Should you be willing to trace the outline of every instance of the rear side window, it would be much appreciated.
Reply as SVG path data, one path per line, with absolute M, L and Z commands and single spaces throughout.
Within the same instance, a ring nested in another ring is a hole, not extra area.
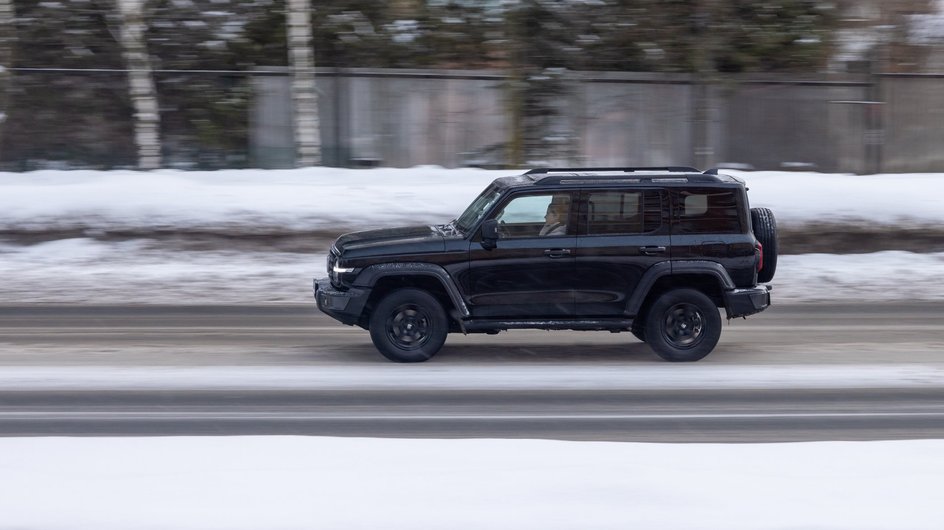
M 643 234 L 657 230 L 662 225 L 662 194 L 656 190 L 614 190 L 610 191 L 588 192 L 587 197 L 587 235 Z
M 719 233 L 742 233 L 737 193 L 733 190 L 712 190 L 688 190 L 678 192 L 676 203 L 673 232 L 680 234 Z

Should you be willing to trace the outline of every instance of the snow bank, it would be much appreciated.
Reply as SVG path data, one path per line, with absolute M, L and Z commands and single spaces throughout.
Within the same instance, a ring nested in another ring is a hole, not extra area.
M 186 172 L 166 170 L 150 172 L 118 171 L 41 171 L 26 173 L 0 173 L 0 230 L 22 229 L 39 230 L 55 229 L 126 230 L 175 227 L 180 228 L 301 231 L 349 227 L 379 226 L 402 222 L 441 223 L 455 218 L 488 183 L 498 176 L 517 174 L 521 171 L 420 167 L 416 168 L 355 170 L 331 168 L 311 168 L 292 170 L 234 170 L 211 172 Z M 856 175 L 791 172 L 753 172 L 725 171 L 748 181 L 752 206 L 770 207 L 782 223 L 861 220 L 881 224 L 944 224 L 944 211 L 936 199 L 944 190 L 944 174 Z
M 324 238 L 345 230 L 405 223 L 432 223 L 452 220 L 492 179 L 517 172 L 422 167 L 407 169 L 352 170 L 328 168 L 265 171 L 243 170 L 210 172 L 42 171 L 21 174 L 0 172 L 0 231 L 35 232 L 48 241 L 30 245 L 0 244 L 0 303 L 283 303 L 311 303 L 311 277 L 324 275 Z M 944 226 L 944 210 L 937 199 L 944 191 L 944 174 L 870 175 L 729 171 L 747 181 L 753 206 L 772 207 L 782 226 L 828 221 L 911 226 Z M 783 255 L 774 280 L 776 301 L 944 299 L 944 253 L 881 252 L 863 255 Z M 225 235 L 293 233 L 306 240 L 317 232 L 322 242 L 307 253 L 254 250 L 199 250 L 159 247 L 146 238 L 150 233 L 201 230 Z M 137 233 L 139 240 L 109 241 L 106 232 Z

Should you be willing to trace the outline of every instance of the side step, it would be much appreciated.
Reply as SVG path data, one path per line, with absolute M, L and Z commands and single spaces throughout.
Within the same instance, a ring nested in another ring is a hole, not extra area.
M 614 332 L 631 330 L 633 319 L 601 318 L 599 319 L 535 319 L 521 320 L 499 319 L 472 319 L 462 321 L 461 326 L 465 333 L 473 333 L 494 332 L 513 329 L 573 330 L 606 330 Z

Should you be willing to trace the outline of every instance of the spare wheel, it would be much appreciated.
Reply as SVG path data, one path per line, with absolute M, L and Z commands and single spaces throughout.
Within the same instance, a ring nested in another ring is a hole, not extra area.
M 777 228 L 775 218 L 771 210 L 767 208 L 751 208 L 751 217 L 753 233 L 763 247 L 763 265 L 761 269 L 758 273 L 758 282 L 763 283 L 771 281 L 775 273 L 778 259 L 779 249 L 777 233 Z

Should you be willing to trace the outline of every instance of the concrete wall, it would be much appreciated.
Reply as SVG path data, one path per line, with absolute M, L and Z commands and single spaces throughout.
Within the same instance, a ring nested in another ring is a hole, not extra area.
M 919 172 L 944 171 L 944 76 L 940 75 L 924 76 L 881 76 L 881 91 L 884 102 L 882 114 L 884 119 L 884 145 L 882 151 L 882 167 L 888 172 Z
M 693 136 L 691 130 L 694 100 L 692 84 L 687 76 L 657 76 L 646 74 L 599 73 L 584 78 L 577 91 L 575 110 L 580 112 L 575 129 L 578 135 L 578 153 L 583 163 L 591 165 L 661 166 L 668 165 L 693 164 Z
M 507 136 L 507 121 L 504 116 L 504 76 L 479 72 L 346 69 L 341 72 L 326 68 L 317 73 L 321 129 L 325 164 L 346 166 L 368 166 L 380 164 L 393 167 L 405 167 L 422 164 L 436 164 L 451 168 L 465 165 L 468 154 L 505 140 Z M 277 91 L 256 94 L 258 100 L 279 98 Z M 281 100 L 282 105 L 292 105 L 289 100 Z
M 561 110 L 547 141 L 563 141 L 559 156 L 544 161 L 554 164 L 658 166 L 663 165 L 723 166 L 729 164 L 762 169 L 796 168 L 856 173 L 944 170 L 944 76 L 820 76 L 816 78 L 735 76 L 701 86 L 689 75 L 633 73 L 574 73 L 568 80 L 569 94 L 557 104 Z M 497 165 L 506 162 L 504 146 L 509 139 L 505 78 L 502 72 L 359 69 L 319 69 L 318 78 L 324 162 L 329 165 L 405 167 L 426 164 L 456 167 L 467 165 Z M 256 81 L 251 140 L 254 164 L 264 167 L 284 167 L 291 147 L 291 101 L 287 96 L 288 78 L 268 76 Z
M 713 100 L 719 105 L 720 136 L 716 139 L 717 163 L 742 163 L 758 169 L 807 168 L 830 172 L 837 171 L 864 172 L 868 170 L 863 138 L 866 130 L 865 116 L 869 86 L 866 82 L 854 80 L 836 81 L 792 81 L 743 79 L 715 88 Z
M 252 79 L 252 88 L 255 96 L 250 111 L 249 120 L 250 162 L 253 166 L 274 169 L 294 168 L 296 154 L 294 140 L 294 130 L 292 124 L 292 110 L 290 84 L 287 75 L 287 69 L 281 69 L 285 71 L 285 76 L 255 75 Z

